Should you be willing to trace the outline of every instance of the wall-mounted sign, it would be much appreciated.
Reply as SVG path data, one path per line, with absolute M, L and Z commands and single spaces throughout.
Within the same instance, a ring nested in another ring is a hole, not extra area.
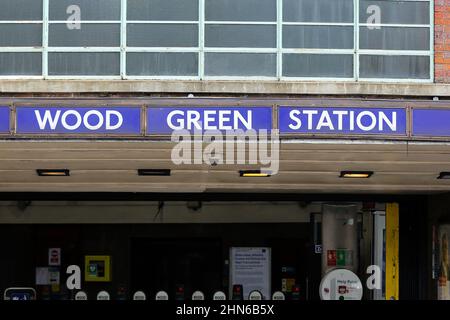
M 200 132 L 209 131 L 219 131 L 236 130 L 240 129 L 244 131 L 251 130 L 259 130 L 263 129 L 268 130 L 272 129 L 272 107 L 253 107 L 222 106 L 218 107 L 162 107 L 158 108 L 150 107 L 147 110 L 147 134 L 170 134 L 175 131 L 180 130 L 186 130 L 193 132 L 196 130 Z
M 75 300 L 88 300 L 87 295 L 84 291 L 78 291 L 75 296 Z
M 74 106 L 70 107 L 64 106 L 60 107 L 52 106 L 40 106 L 32 107 L 18 106 L 16 109 L 16 132 L 20 134 L 93 134 L 120 135 L 140 135 L 141 131 L 141 107 L 80 107 Z
M 38 285 L 49 285 L 50 283 L 49 267 L 37 267 L 36 270 L 36 277 L 35 284 Z
M 275 291 L 277 292 L 274 292 L 272 296 L 272 300 L 278 301 L 281 300 L 285 300 L 285 295 L 284 293 L 280 291 Z
M 14 133 L 20 135 L 53 136 L 61 137 L 68 136 L 81 138 L 85 136 L 126 137 L 138 137 L 144 135 L 170 135 L 175 131 L 184 129 L 193 132 L 203 133 L 207 131 L 248 130 L 265 130 L 269 131 L 275 127 L 279 128 L 281 134 L 347 136 L 357 135 L 362 136 L 415 137 L 450 137 L 450 108 L 435 109 L 407 106 L 405 102 L 399 102 L 397 107 L 377 107 L 377 102 L 372 103 L 374 107 L 357 106 L 347 107 L 330 107 L 329 101 L 317 106 L 308 105 L 304 106 L 298 105 L 272 107 L 274 101 L 266 100 L 262 106 L 213 105 L 153 106 L 138 107 L 138 101 L 134 101 L 128 105 L 114 104 L 107 106 L 93 103 L 92 105 L 79 104 L 75 101 L 60 106 L 37 103 L 33 105 L 14 105 L 14 101 L 9 102 L 13 105 L 13 110 L 7 105 L 0 106 L 0 133 L 4 136 L 10 133 L 11 122 L 13 123 Z M 273 119 L 278 119 L 278 126 L 273 123 Z M 408 117 L 410 110 L 412 117 Z
M 48 255 L 48 262 L 49 266 L 60 266 L 61 264 L 61 248 L 49 248 Z
M 450 137 L 450 110 L 446 109 L 420 109 L 412 108 L 412 136 L 439 137 Z
M 10 111 L 9 107 L 5 106 L 0 106 L 0 133 L 10 133 Z
M 226 300 L 226 295 L 225 293 L 221 291 L 216 291 L 218 292 L 215 292 L 213 296 L 213 300 Z
M 155 300 L 168 300 L 168 296 L 167 292 L 163 291 L 159 291 L 155 296 Z
M 4 291 L 3 300 L 36 300 L 36 292 L 34 288 L 27 288 L 16 287 L 12 288 L 8 288 Z
M 90 282 L 107 282 L 111 281 L 111 265 L 110 256 L 85 256 L 85 281 Z
M 327 273 L 323 278 L 320 284 L 319 291 L 320 289 L 320 296 L 322 300 L 361 300 L 363 292 L 362 284 L 358 276 L 351 271 L 346 269 L 336 269 Z
M 342 134 L 369 135 L 373 134 L 394 135 L 406 135 L 406 109 L 402 108 L 349 108 L 337 107 L 333 108 L 329 107 L 324 108 L 320 107 L 303 107 L 283 106 L 279 108 L 279 125 L 280 133 L 315 134 Z
M 230 296 L 233 296 L 233 286 L 238 284 L 242 285 L 243 295 L 244 299 L 248 299 L 251 291 L 258 290 L 262 295 L 264 300 L 269 300 L 271 296 L 271 249 L 263 247 L 232 247 L 230 250 Z
M 337 254 L 336 250 L 327 250 L 327 266 L 336 266 L 337 264 Z
M 136 292 L 135 292 L 133 296 L 133 300 L 137 300 L 141 301 L 146 300 L 146 294 L 142 291 L 138 291 Z
M 97 295 L 97 300 L 110 300 L 110 296 L 108 292 L 106 291 L 100 291 Z
M 60 273 L 59 268 L 54 267 L 50 267 L 52 268 L 49 268 L 49 281 L 50 285 L 58 285 L 59 287 L 60 281 Z
M 249 293 L 248 301 L 249 300 L 263 300 L 262 293 L 257 290 L 255 290 Z
M 205 300 L 205 296 L 204 296 L 203 292 L 199 291 L 195 291 L 192 295 L 192 300 Z

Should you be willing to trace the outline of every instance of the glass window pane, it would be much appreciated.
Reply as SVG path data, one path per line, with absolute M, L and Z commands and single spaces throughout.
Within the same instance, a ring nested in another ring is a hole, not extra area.
M 128 0 L 127 9 L 127 20 L 162 20 L 177 21 L 181 20 L 188 21 L 198 21 L 198 0 Z
M 80 46 L 95 47 L 95 46 L 102 47 L 109 47 L 120 46 L 120 24 L 81 24 L 80 29 L 68 29 L 66 24 L 51 24 L 49 27 L 49 45 L 52 46 L 80 47 Z
M 379 11 L 381 14 L 381 23 L 404 24 L 429 24 L 430 18 L 430 13 L 429 2 L 419 1 L 391 1 L 361 0 L 360 5 L 360 23 L 373 23 L 370 18 L 379 7 Z M 372 6 L 377 6 L 378 8 L 374 7 Z
M 360 78 L 387 78 L 410 79 L 430 79 L 430 58 L 427 56 L 392 56 L 370 55 L 360 55 Z
M 120 0 L 49 0 L 49 16 L 50 20 L 60 20 L 65 21 L 76 12 L 71 6 L 78 6 L 80 10 L 81 20 L 109 20 L 120 21 L 120 12 L 121 8 L 120 4 Z
M 197 76 L 198 72 L 198 53 L 142 53 L 127 53 L 127 74 L 135 76 L 155 75 L 156 76 Z
M 396 50 L 429 50 L 430 40 L 429 28 L 415 28 L 393 27 L 382 27 L 379 29 L 375 29 L 371 30 L 366 27 L 360 27 L 360 49 L 373 49 Z
M 283 22 L 340 22 L 353 23 L 353 0 L 283 0 Z
M 210 76 L 276 76 L 276 54 L 268 54 L 236 53 L 205 53 L 205 75 Z
M 198 47 L 198 24 L 128 24 L 127 29 L 127 45 L 130 47 Z
M 283 26 L 283 48 L 323 48 L 346 49 L 353 49 L 353 42 L 354 36 L 353 31 L 353 27 L 325 26 Z
M 261 48 L 276 48 L 276 26 L 268 25 L 207 25 L 205 28 L 205 46 L 210 47 L 238 47 Z
M 37 23 L 35 24 L 0 24 L 0 46 L 24 46 L 29 47 L 42 46 L 42 24 Z
M 14 53 L 0 53 L 0 75 L 42 75 L 42 57 L 41 53 L 37 52 L 16 52 Z
M 81 52 L 50 52 L 48 60 L 49 68 L 49 75 L 96 75 L 100 76 L 105 75 L 120 75 L 120 53 L 103 53 Z
M 353 55 L 333 54 L 283 54 L 283 76 L 290 77 L 328 77 L 337 78 L 335 77 L 349 78 L 353 78 Z
M 19 20 L 30 20 L 41 21 L 43 18 L 43 0 L 2 0 L 0 7 L 0 20 L 14 21 Z
M 207 0 L 205 3 L 205 17 L 207 21 L 276 21 L 276 0 Z

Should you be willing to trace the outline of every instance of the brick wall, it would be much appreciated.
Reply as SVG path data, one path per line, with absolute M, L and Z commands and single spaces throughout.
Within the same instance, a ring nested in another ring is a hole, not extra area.
M 435 82 L 442 83 L 450 83 L 450 0 L 435 0 Z

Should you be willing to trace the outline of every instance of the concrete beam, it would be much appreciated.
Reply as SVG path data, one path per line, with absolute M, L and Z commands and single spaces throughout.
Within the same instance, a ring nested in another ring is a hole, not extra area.
M 0 94 L 78 94 L 89 93 L 94 94 L 106 93 L 173 94 L 231 94 L 246 95 L 250 94 L 281 95 L 345 95 L 362 96 L 366 95 L 383 96 L 450 97 L 450 84 L 424 83 L 389 83 L 357 82 L 319 82 L 305 81 L 301 82 L 259 81 L 232 81 L 160 80 L 30 80 L 23 79 L 19 80 L 0 80 Z

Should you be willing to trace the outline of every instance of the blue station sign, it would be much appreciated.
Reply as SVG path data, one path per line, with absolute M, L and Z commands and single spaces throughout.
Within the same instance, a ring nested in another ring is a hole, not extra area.
M 279 108 L 279 125 L 280 133 L 307 134 L 329 134 L 352 135 L 402 135 L 406 136 L 407 121 L 405 108 L 382 108 L 330 107 L 303 107 L 283 106 Z
M 95 107 L 39 106 L 34 107 L 22 106 L 16 107 L 16 133 L 21 134 L 80 134 L 84 135 L 88 134 L 117 135 L 141 135 L 141 107 L 120 106 L 108 107 Z
M 412 111 L 412 136 L 435 137 L 450 137 L 450 110 L 446 109 L 418 109 L 414 108 Z
M 6 106 L 0 106 L 0 133 L 10 133 L 10 108 Z
M 138 136 L 169 135 L 178 130 L 186 130 L 192 133 L 211 131 L 256 130 L 254 131 L 278 129 L 281 135 L 316 135 L 325 134 L 329 136 L 370 136 L 393 137 L 450 137 L 450 109 L 417 107 L 372 107 L 288 106 L 281 106 L 277 108 L 270 106 L 198 106 L 156 106 L 118 105 L 107 106 L 65 105 L 61 106 L 49 105 L 21 105 L 12 107 L 0 105 L 0 134 L 7 135 L 11 133 L 11 123 L 15 123 L 12 134 L 21 135 L 56 136 L 113 136 L 117 137 Z M 277 124 L 272 120 L 277 118 Z
M 225 106 L 209 107 L 148 107 L 147 112 L 147 134 L 170 134 L 175 131 L 180 130 L 186 130 L 190 132 L 199 131 L 197 132 L 214 131 L 241 130 L 245 131 L 250 130 L 272 130 L 272 107 L 257 107 Z

